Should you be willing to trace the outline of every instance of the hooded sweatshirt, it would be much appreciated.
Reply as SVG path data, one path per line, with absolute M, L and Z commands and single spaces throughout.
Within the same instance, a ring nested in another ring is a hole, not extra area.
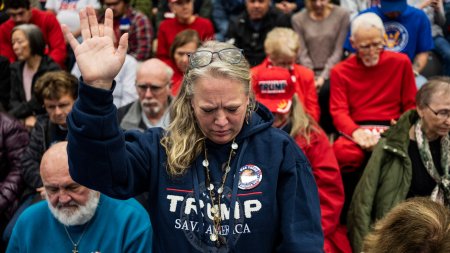
M 81 83 L 77 102 L 68 118 L 68 148 L 70 172 L 73 179 L 89 187 L 100 191 L 112 197 L 125 199 L 139 194 L 145 191 L 149 192 L 150 215 L 154 231 L 153 252 L 323 252 L 323 237 L 320 220 L 320 209 L 317 188 L 308 161 L 292 139 L 283 131 L 271 127 L 273 118 L 268 110 L 260 105 L 235 139 L 238 147 L 230 163 L 231 169 L 225 180 L 223 193 L 220 200 L 221 220 L 219 234 L 227 239 L 225 245 L 218 247 L 210 239 L 213 229 L 210 193 L 206 186 L 206 170 L 202 163 L 206 152 L 209 165 L 211 182 L 216 190 L 220 185 L 231 149 L 231 143 L 221 145 L 205 140 L 206 151 L 196 158 L 192 165 L 181 177 L 171 177 L 166 170 L 167 154 L 159 142 L 165 133 L 159 128 L 152 128 L 144 133 L 133 131 L 122 132 L 117 122 L 116 110 L 112 102 L 112 90 L 101 90 Z

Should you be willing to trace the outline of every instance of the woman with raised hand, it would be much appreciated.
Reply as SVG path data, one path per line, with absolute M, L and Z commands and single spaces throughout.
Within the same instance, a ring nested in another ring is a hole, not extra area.
M 104 26 L 98 26 L 93 8 L 80 12 L 83 41 L 80 45 L 67 28 L 63 28 L 68 40 L 73 48 L 84 80 L 80 83 L 79 98 L 68 118 L 68 151 L 71 176 L 78 182 L 116 198 L 129 198 L 145 191 L 149 191 L 150 213 L 154 231 L 153 252 L 322 252 L 323 238 L 320 222 L 320 210 L 317 189 L 309 164 L 301 151 L 286 133 L 271 127 L 273 119 L 269 111 L 263 106 L 257 107 L 251 95 L 249 66 L 239 49 L 226 43 L 208 42 L 190 55 L 189 66 L 181 89 L 171 109 L 172 121 L 167 131 L 159 128 L 153 128 L 144 133 L 135 131 L 123 132 L 116 121 L 116 109 L 112 102 L 113 79 L 123 63 L 127 46 L 127 34 L 121 36 L 117 50 L 113 45 L 112 10 L 106 10 Z

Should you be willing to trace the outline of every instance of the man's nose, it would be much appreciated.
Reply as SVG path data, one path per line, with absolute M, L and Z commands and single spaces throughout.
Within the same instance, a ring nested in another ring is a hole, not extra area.
M 60 193 L 58 199 L 59 203 L 64 204 L 66 204 L 70 202 L 72 198 L 71 199 L 70 195 L 63 191 L 61 192 Z

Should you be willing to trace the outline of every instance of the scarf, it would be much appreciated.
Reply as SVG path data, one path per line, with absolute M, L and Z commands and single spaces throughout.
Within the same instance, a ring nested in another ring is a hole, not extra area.
M 419 148 L 420 159 L 421 159 L 428 173 L 436 182 L 436 186 L 431 194 L 431 200 L 442 204 L 450 208 L 450 177 L 449 172 L 450 164 L 450 141 L 448 135 L 441 138 L 441 164 L 444 174 L 441 176 L 434 165 L 433 158 L 431 155 L 430 147 L 427 138 L 422 130 L 422 119 L 419 119 L 415 125 L 415 129 L 414 130 L 418 148 Z
M 422 130 L 422 119 L 419 119 L 415 125 L 415 135 L 421 159 L 426 169 L 430 176 L 434 179 L 437 184 L 433 190 L 431 194 L 431 200 L 443 204 L 448 207 L 450 207 L 450 177 L 449 172 L 450 164 L 450 143 L 449 136 L 447 135 L 441 138 L 441 165 L 443 170 L 443 174 L 441 177 L 435 167 L 431 153 L 428 140 Z

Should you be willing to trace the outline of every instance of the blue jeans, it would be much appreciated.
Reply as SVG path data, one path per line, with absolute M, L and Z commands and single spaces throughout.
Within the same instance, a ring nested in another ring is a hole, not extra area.
M 442 61 L 443 65 L 442 73 L 446 76 L 450 76 L 450 42 L 443 37 L 441 36 L 437 36 L 433 38 L 434 40 L 435 48 L 434 50 L 438 55 Z

